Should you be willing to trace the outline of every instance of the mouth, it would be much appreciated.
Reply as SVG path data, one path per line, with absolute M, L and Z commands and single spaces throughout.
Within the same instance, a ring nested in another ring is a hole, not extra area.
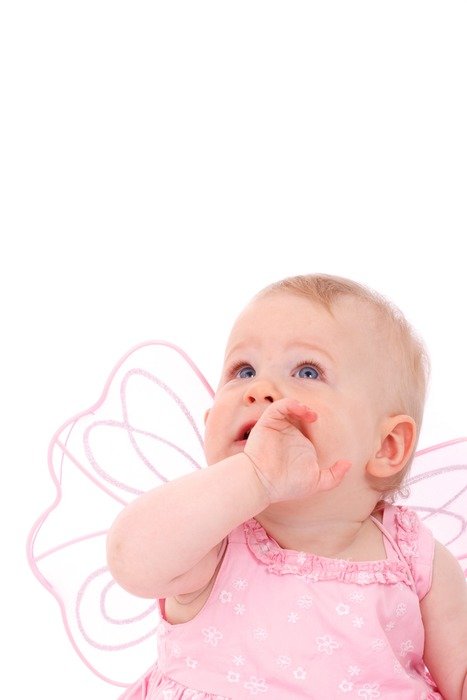
M 239 431 L 236 438 L 236 442 L 246 442 L 251 432 L 251 431 L 256 423 L 256 421 L 250 421 L 250 422 L 243 425 Z

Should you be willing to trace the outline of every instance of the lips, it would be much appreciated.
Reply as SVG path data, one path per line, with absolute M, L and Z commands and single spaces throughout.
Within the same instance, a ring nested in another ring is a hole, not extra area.
M 243 424 L 243 425 L 240 429 L 237 434 L 236 441 L 245 441 L 247 440 L 252 429 L 256 423 L 258 421 L 254 420 L 256 421 L 250 421 L 247 423 Z

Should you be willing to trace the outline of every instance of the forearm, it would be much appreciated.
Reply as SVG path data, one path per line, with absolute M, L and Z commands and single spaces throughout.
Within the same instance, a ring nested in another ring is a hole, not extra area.
M 144 494 L 126 507 L 119 516 L 109 532 L 107 546 L 109 566 L 114 576 L 125 587 L 133 587 L 133 582 L 141 582 L 141 589 L 157 591 L 164 589 L 170 581 L 190 570 L 199 562 L 231 531 L 241 523 L 259 513 L 268 506 L 267 497 L 250 460 L 243 452 L 215 464 L 175 480 Z

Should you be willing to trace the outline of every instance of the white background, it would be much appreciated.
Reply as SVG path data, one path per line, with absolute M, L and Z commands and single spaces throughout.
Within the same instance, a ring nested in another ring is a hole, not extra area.
M 228 328 L 242 305 L 261 287 L 285 275 L 321 271 L 352 277 L 374 287 L 397 303 L 428 343 L 433 365 L 431 386 L 420 447 L 466 434 L 465 256 L 467 161 L 466 127 L 467 13 L 465 3 L 399 2 L 139 2 L 12 0 L 3 4 L 0 19 L 2 220 L 1 224 L 2 396 L 2 632 L 9 649 L 2 661 L 4 687 L 12 683 L 8 697 L 115 698 L 119 692 L 103 685 L 82 666 L 65 639 L 56 605 L 28 571 L 25 556 L 26 532 L 54 495 L 46 469 L 46 444 L 59 423 L 95 401 L 114 362 L 133 344 L 151 338 L 166 338 L 183 345 L 214 384 Z

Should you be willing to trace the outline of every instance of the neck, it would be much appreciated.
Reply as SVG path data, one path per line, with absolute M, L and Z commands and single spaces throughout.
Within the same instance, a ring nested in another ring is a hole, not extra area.
M 340 499 L 333 499 L 331 494 L 328 492 L 319 494 L 309 500 L 278 503 L 270 506 L 256 517 L 258 521 L 266 531 L 282 548 L 308 552 L 327 557 L 344 558 L 359 538 L 370 529 L 374 527 L 370 516 L 378 500 L 376 492 L 347 496 L 345 504 L 339 503 Z

